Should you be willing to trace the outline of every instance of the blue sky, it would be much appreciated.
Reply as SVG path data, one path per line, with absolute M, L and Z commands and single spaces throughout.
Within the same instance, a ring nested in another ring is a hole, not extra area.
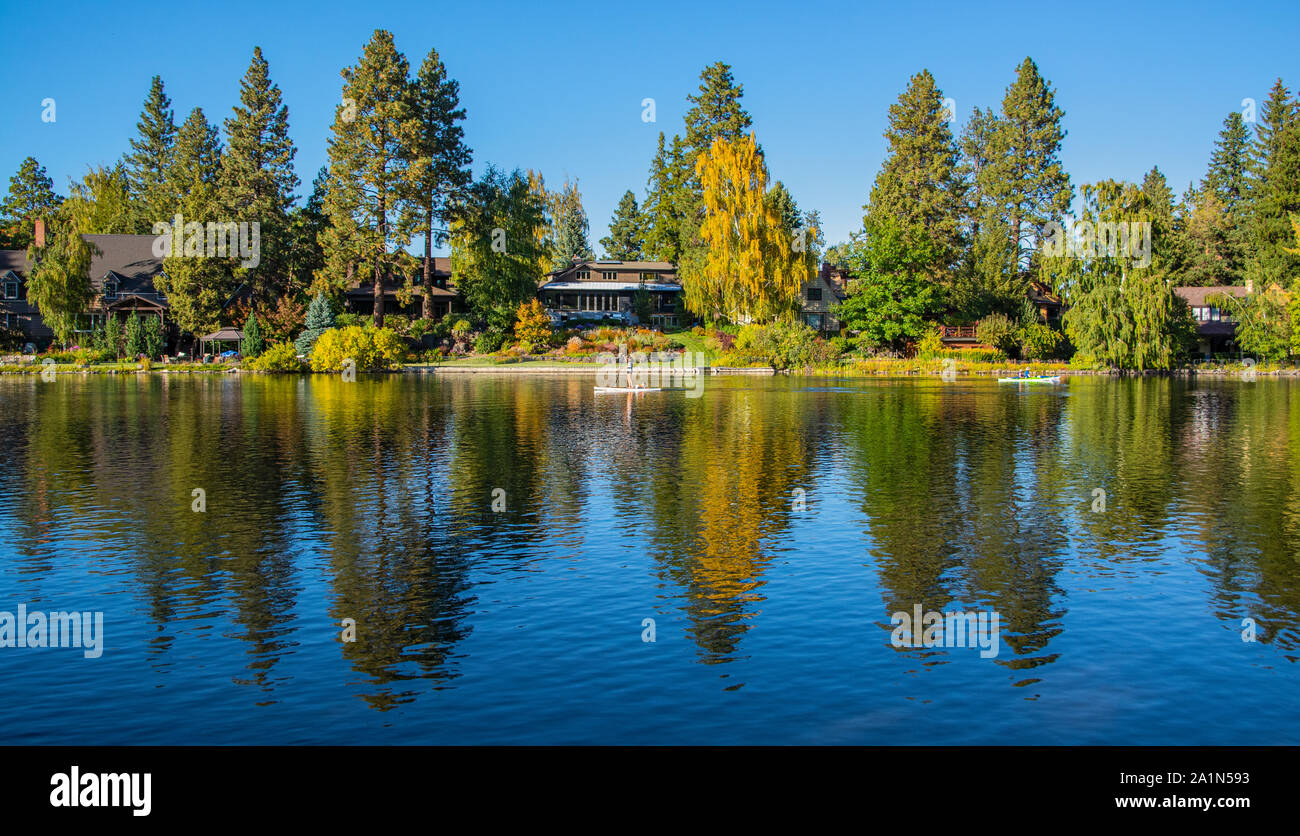
M 261 46 L 287 102 L 303 193 L 325 158 L 327 133 L 341 90 L 340 69 L 355 62 L 374 28 L 389 28 L 414 68 L 434 46 L 460 83 L 476 174 L 486 165 L 540 169 L 551 186 L 578 177 L 596 249 L 619 197 L 630 187 L 641 201 L 658 131 L 677 132 L 701 68 L 717 59 L 731 63 L 773 176 L 786 182 L 802 209 L 820 209 L 830 243 L 844 239 L 861 224 L 862 208 L 885 151 L 886 112 L 913 73 L 928 67 L 957 106 L 959 128 L 975 105 L 997 107 L 1019 61 L 1030 55 L 1056 90 L 1068 132 L 1061 155 L 1075 185 L 1108 177 L 1136 180 L 1158 163 L 1177 193 L 1202 175 L 1222 120 L 1247 97 L 1262 103 L 1279 75 L 1293 91 L 1300 83 L 1300 3 L 926 3 L 646 3 L 310 3 L 20 4 L 6 0 L 0 14 L 6 45 L 4 129 L 0 136 L 0 189 L 28 154 L 44 164 L 61 192 L 91 164 L 109 164 L 127 149 L 152 75 L 161 74 L 180 120 L 197 105 L 214 121 L 228 117 L 254 45 Z M 56 99 L 57 121 L 42 122 L 42 99 Z M 655 98 L 657 122 L 643 123 L 641 101 Z

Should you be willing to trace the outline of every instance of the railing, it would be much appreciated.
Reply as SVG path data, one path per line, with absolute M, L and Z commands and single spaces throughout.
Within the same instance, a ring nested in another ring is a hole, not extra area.
M 942 339 L 977 339 L 977 331 L 978 325 L 964 325 L 962 326 L 940 326 L 940 335 Z

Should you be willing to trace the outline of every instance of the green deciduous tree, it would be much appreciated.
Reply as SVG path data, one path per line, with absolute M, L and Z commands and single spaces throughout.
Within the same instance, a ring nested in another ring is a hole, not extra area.
M 940 300 L 929 274 L 941 248 L 913 230 L 905 232 L 891 216 L 870 219 L 863 238 L 856 241 L 846 256 L 849 268 L 857 277 L 850 285 L 848 297 L 833 311 L 847 329 L 860 332 L 872 342 L 901 348 L 904 343 L 919 338 L 926 327 L 925 319 L 938 310 Z
M 1194 341 L 1194 327 L 1187 305 L 1173 293 L 1173 280 L 1166 257 L 1154 248 L 1149 259 L 1134 257 L 1133 252 L 1104 253 L 1096 249 L 1079 257 L 1069 256 L 1046 258 L 1045 274 L 1050 275 L 1057 292 L 1069 306 L 1064 318 L 1066 332 L 1080 355 L 1085 359 L 1123 370 L 1170 369 Z M 1089 223 L 1151 224 L 1150 238 L 1157 239 L 1166 234 L 1144 192 L 1132 184 L 1109 180 L 1083 187 L 1085 221 Z
M 28 256 L 34 263 L 27 284 L 28 300 L 38 308 L 46 325 L 50 327 L 59 341 L 65 343 L 72 338 L 81 316 L 91 302 L 90 263 L 95 249 L 82 238 L 74 222 L 67 212 L 59 211 L 51 219 L 47 233 L 46 246 L 38 248 L 33 245 L 28 251 Z
M 452 235 L 452 264 L 462 296 L 473 312 L 495 332 L 506 333 L 513 323 L 515 312 L 520 304 L 534 298 L 541 275 L 540 264 L 546 253 L 536 235 L 545 218 L 543 199 L 530 186 L 529 178 L 517 169 L 508 176 L 490 164 L 481 179 L 474 183 L 455 213 Z
M 130 199 L 130 182 L 124 166 L 120 162 L 112 167 L 92 167 L 80 182 L 73 183 L 67 203 L 79 229 L 84 230 L 84 234 L 130 234 L 135 231 L 133 211 Z

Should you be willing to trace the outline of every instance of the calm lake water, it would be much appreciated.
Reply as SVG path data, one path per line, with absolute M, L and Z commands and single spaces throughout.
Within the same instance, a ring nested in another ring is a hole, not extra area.
M 0 611 L 103 611 L 104 654 L 87 659 L 79 648 L 0 647 L 0 743 L 1300 743 L 1300 432 L 1300 385 L 1284 382 L 1071 379 L 1066 387 L 1014 387 L 986 381 L 707 378 L 701 398 L 672 393 L 594 396 L 591 379 L 471 376 L 358 379 L 232 376 L 0 378 Z M 893 647 L 891 614 L 927 610 L 998 612 L 1001 652 L 985 658 L 977 647 Z M 344 619 L 355 619 L 356 641 L 341 641 Z M 1245 618 L 1254 619 L 1257 641 L 1242 641 Z M 206 511 L 194 511 L 194 488 L 205 491 Z

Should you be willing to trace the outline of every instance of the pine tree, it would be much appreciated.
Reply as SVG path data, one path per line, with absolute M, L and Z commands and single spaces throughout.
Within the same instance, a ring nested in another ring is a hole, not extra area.
M 295 349 L 299 355 L 310 355 L 316 341 L 324 332 L 334 327 L 334 314 L 327 298 L 323 292 L 318 292 L 312 301 L 308 309 L 305 320 L 305 329 L 295 341 Z
M 999 154 L 989 166 L 986 193 L 996 207 L 1011 236 L 1021 288 L 1026 282 L 1040 229 L 1048 222 L 1060 222 L 1071 205 L 1073 189 L 1059 159 L 1060 145 L 1066 133 L 1061 126 L 1063 112 L 1055 103 L 1055 95 L 1047 81 L 1042 78 L 1035 63 L 1028 56 L 1018 68 L 1016 81 L 1007 89 L 1003 102 L 996 143 Z
M 735 82 L 730 65 L 720 61 L 706 67 L 701 73 L 698 93 L 686 97 L 692 106 L 685 117 L 685 142 L 692 155 L 688 162 L 692 169 L 696 163 L 695 157 L 709 150 L 716 139 L 739 140 L 746 135 L 752 124 L 751 117 L 740 104 L 744 86 Z
M 472 150 L 464 143 L 462 122 L 467 114 L 459 105 L 459 83 L 450 78 L 436 50 L 431 49 L 421 66 L 412 87 L 414 117 L 418 124 L 418 134 L 414 146 L 415 158 L 411 175 L 412 194 L 407 209 L 414 214 L 406 223 L 425 239 L 422 265 L 423 301 L 423 318 L 434 318 L 433 295 L 433 245 L 444 241 L 444 230 L 449 222 L 448 210 L 462 195 L 472 180 Z
M 652 161 L 647 187 L 647 195 L 641 209 L 641 224 L 645 238 L 645 255 L 651 259 L 679 264 L 682 256 L 685 226 L 696 226 L 696 219 L 691 213 L 696 200 L 691 188 L 685 165 L 686 149 L 680 137 L 674 136 L 670 147 L 665 145 L 665 135 L 660 132 L 656 153 Z
M 1275 283 L 1286 290 L 1296 287 L 1296 277 L 1300 275 L 1300 257 L 1287 251 L 1292 243 L 1290 215 L 1300 211 L 1300 106 L 1279 79 L 1274 86 L 1261 114 L 1254 151 L 1253 176 L 1250 189 L 1249 274 L 1257 287 L 1263 289 Z
M 402 271 L 408 259 L 403 257 L 403 217 L 411 217 L 404 204 L 413 190 L 412 161 L 419 137 L 419 123 L 414 114 L 407 58 L 396 49 L 391 32 L 376 29 L 356 66 L 343 69 L 342 103 L 336 114 L 328 147 L 331 177 L 327 195 L 327 205 L 333 234 L 326 236 L 327 261 L 333 266 L 345 261 L 367 271 L 373 281 L 374 325 L 382 328 L 384 316 L 383 282 Z
M 35 220 L 48 219 L 51 214 L 62 203 L 62 198 L 54 192 L 52 180 L 35 158 L 29 156 L 22 161 L 17 172 L 11 177 L 8 194 L 0 203 L 0 218 L 5 228 L 3 235 L 5 248 L 25 249 L 33 243 Z
M 183 216 L 184 228 L 172 230 L 172 252 L 164 261 L 162 274 L 154 280 L 159 289 L 167 295 L 174 320 L 183 330 L 196 335 L 206 334 L 220 325 L 221 310 L 236 288 L 233 269 L 237 262 L 231 257 L 219 258 L 206 250 L 205 222 L 218 222 L 224 213 L 220 196 L 221 146 L 216 127 L 209 123 L 200 108 L 195 108 L 179 129 L 164 180 L 165 190 L 173 196 L 168 218 L 177 212 Z
M 134 226 L 138 233 L 149 233 L 154 223 L 169 218 L 175 195 L 168 192 L 164 182 L 177 135 L 170 99 L 166 96 L 161 78 L 154 75 L 137 128 L 140 138 L 129 140 L 132 151 L 124 159 L 130 179 L 132 200 L 135 216 Z
M 967 244 L 962 262 L 946 289 L 945 305 L 961 319 L 978 319 L 991 312 L 999 310 L 1006 314 L 1019 301 L 1018 290 L 1021 286 L 1016 261 L 1017 254 L 1007 225 L 994 198 L 997 190 L 991 182 L 996 170 L 994 165 L 1005 153 L 1000 144 L 1004 137 L 998 116 L 990 109 L 974 108 L 958 141 L 960 156 L 958 167 L 963 211 L 960 233 Z
M 303 205 L 292 208 L 289 219 L 289 255 L 287 295 L 296 297 L 315 283 L 317 272 L 326 266 L 321 237 L 328 225 L 328 219 L 325 213 L 325 201 L 328 184 L 328 168 L 323 166 L 312 181 L 312 191 Z
M 226 145 L 221 158 L 221 200 L 234 221 L 259 222 L 262 252 L 256 267 L 236 267 L 236 276 L 251 287 L 253 299 L 264 305 L 285 291 L 292 240 L 288 228 L 288 213 L 300 182 L 293 169 L 296 149 L 289 135 L 288 109 L 282 102 L 281 91 L 269 78 L 269 66 L 259 47 L 255 47 L 250 65 L 240 83 L 240 104 L 233 108 L 233 116 L 225 120 Z
M 934 278 L 947 274 L 961 250 L 960 225 L 962 210 L 962 186 L 958 170 L 958 149 L 947 122 L 942 94 L 929 71 L 925 70 L 910 79 L 908 87 L 889 111 L 889 127 L 884 135 L 888 142 L 888 153 L 871 191 L 864 227 L 889 216 L 905 237 L 918 234 L 935 247 L 938 261 L 930 267 Z
M 611 221 L 609 235 L 601 239 L 600 243 L 606 258 L 625 261 L 638 261 L 644 259 L 644 238 L 641 228 L 641 217 L 633 191 L 629 190 L 622 196 Z
M 566 181 L 561 191 L 555 195 L 555 202 L 552 208 L 551 269 L 556 270 L 569 267 L 575 259 L 589 259 L 593 257 L 588 240 L 589 222 L 583 206 L 577 182 L 570 183 Z

